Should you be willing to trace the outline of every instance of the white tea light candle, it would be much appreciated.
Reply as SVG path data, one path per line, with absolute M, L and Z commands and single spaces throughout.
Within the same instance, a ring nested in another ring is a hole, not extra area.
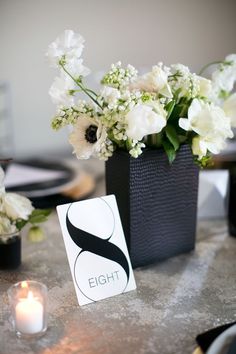
M 16 306 L 15 313 L 16 311 L 16 326 L 19 331 L 23 333 L 30 333 L 28 334 L 36 333 L 40 332 L 43 328 L 43 305 L 36 299 L 38 298 L 34 298 L 33 294 L 30 290 L 26 299 L 20 299 L 19 303 Z
M 47 301 L 47 287 L 43 284 L 36 281 L 25 281 L 14 284 L 8 290 L 8 296 L 10 304 L 12 317 L 12 321 L 13 327 L 18 337 L 29 337 L 40 336 L 46 331 L 47 327 L 47 313 L 46 309 Z

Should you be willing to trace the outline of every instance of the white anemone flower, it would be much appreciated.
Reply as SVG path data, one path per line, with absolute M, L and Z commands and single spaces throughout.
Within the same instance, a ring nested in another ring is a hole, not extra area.
M 152 67 L 152 71 L 145 74 L 139 77 L 130 85 L 130 89 L 133 90 L 137 90 L 149 92 L 156 92 L 163 95 L 164 96 L 170 98 L 172 98 L 172 94 L 171 89 L 168 83 L 168 73 L 163 70 L 160 65 L 157 65 Z
M 50 62 L 53 66 L 58 66 L 60 60 L 64 57 L 66 61 L 67 62 L 73 59 L 74 58 L 78 58 L 81 56 L 84 46 L 84 38 L 79 34 L 75 33 L 71 30 L 65 30 L 64 33 L 59 36 L 55 41 L 50 44 L 48 50 L 47 54 L 46 54 Z
M 105 141 L 107 136 L 105 129 L 100 122 L 98 122 L 94 119 L 86 115 L 84 115 L 79 117 L 75 125 L 74 126 L 72 131 L 69 136 L 69 141 L 71 145 L 72 145 L 74 149 L 73 153 L 75 153 L 78 159 L 87 159 L 92 156 L 96 156 L 100 152 L 101 148 Z
M 236 127 L 236 91 L 235 93 L 228 97 L 225 101 L 223 105 L 223 107 L 225 114 L 229 117 L 231 121 L 231 125 L 232 127 Z
M 125 119 L 127 124 L 126 135 L 130 138 L 134 140 L 142 140 L 144 136 L 151 134 L 159 133 L 166 125 L 166 113 L 164 109 L 163 109 L 161 105 L 155 105 L 155 110 L 149 105 L 138 104 L 126 115 Z
M 52 85 L 49 90 L 49 94 L 51 97 L 53 103 L 59 106 L 71 107 L 74 103 L 74 97 L 70 94 L 70 90 L 74 90 L 75 86 L 75 84 L 73 80 L 68 76 L 63 74 L 59 77 L 56 77 Z
M 187 131 L 193 131 L 198 134 L 193 140 L 193 146 L 192 144 L 193 153 L 199 156 L 199 159 L 206 155 L 208 150 L 212 153 L 215 154 L 219 153 L 225 146 L 225 139 L 233 137 L 233 133 L 230 126 L 230 119 L 226 116 L 224 112 L 221 108 L 214 105 L 211 105 L 197 99 L 194 99 L 191 104 L 188 110 L 188 118 L 179 118 L 179 126 L 183 129 Z

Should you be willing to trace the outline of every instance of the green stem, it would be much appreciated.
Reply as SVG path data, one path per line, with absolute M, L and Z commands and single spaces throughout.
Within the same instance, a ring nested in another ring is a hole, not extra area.
M 221 61 L 214 61 L 210 63 L 209 63 L 204 66 L 203 67 L 200 71 L 199 73 L 200 77 L 204 71 L 209 67 L 213 65 L 221 64 L 223 62 Z
M 95 96 L 97 97 L 97 95 L 93 90 L 86 88 L 84 89 L 89 92 Z
M 70 91 L 77 92 L 84 92 L 84 90 L 87 91 L 91 93 L 97 97 L 97 94 L 93 91 L 87 88 L 86 88 L 82 85 L 84 88 L 84 89 L 85 90 L 80 89 L 76 90 L 72 90 Z
M 102 107 L 92 95 L 91 97 L 91 95 L 88 91 L 92 92 L 91 91 L 91 90 L 84 88 L 84 86 L 69 73 L 63 64 L 60 64 L 67 75 L 75 82 L 88 97 L 90 97 L 91 100 L 100 107 L 101 110 L 102 108 Z M 95 94 L 94 91 L 93 94 Z

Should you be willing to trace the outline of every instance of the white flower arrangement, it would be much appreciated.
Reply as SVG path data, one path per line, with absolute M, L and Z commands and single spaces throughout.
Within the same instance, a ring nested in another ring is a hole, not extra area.
M 5 175 L 3 170 L 0 165 L 0 241 L 4 242 L 6 234 L 7 235 L 13 234 L 19 231 L 28 223 L 33 224 L 29 232 L 29 238 L 34 241 L 38 241 L 42 239 L 43 235 L 42 230 L 38 226 L 39 223 L 46 221 L 47 217 L 51 210 L 47 210 L 35 209 L 29 199 L 21 195 L 14 193 L 6 192 L 4 185 L 4 179 Z
M 222 61 L 215 63 L 217 66 L 210 80 L 190 72 L 189 68 L 181 64 L 175 64 L 167 67 L 160 63 L 154 66 L 151 71 L 141 76 L 133 66 L 122 67 L 120 62 L 112 64 L 111 68 L 101 81 L 102 89 L 97 93 L 85 86 L 83 78 L 91 72 L 83 64 L 81 57 L 84 46 L 84 38 L 70 30 L 67 30 L 49 46 L 47 57 L 52 64 L 60 69 L 60 76 L 56 78 L 49 92 L 53 101 L 57 106 L 57 113 L 52 122 L 52 127 L 57 130 L 67 125 L 72 125 L 69 141 L 74 148 L 74 152 L 79 159 L 86 159 L 92 156 L 105 160 L 112 156 L 115 149 L 122 149 L 128 151 L 135 159 L 141 154 L 144 147 L 159 148 L 163 147 L 167 154 L 169 161 L 173 162 L 180 145 L 186 143 L 191 146 L 193 154 L 200 165 L 204 166 L 210 158 L 211 154 L 218 154 L 225 146 L 226 138 L 233 138 L 232 126 L 236 126 L 236 93 L 231 94 L 236 80 L 236 54 L 229 55 Z M 78 93 L 86 94 L 89 98 L 90 102 L 77 98 Z

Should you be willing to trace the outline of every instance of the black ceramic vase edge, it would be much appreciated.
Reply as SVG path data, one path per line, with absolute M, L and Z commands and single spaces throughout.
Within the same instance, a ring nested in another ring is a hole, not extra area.
M 4 235 L 0 236 L 0 269 L 7 270 L 15 269 L 19 267 L 21 263 L 21 235 L 19 231 L 6 235 Z M 1 239 L 1 237 L 7 239 L 3 242 Z

